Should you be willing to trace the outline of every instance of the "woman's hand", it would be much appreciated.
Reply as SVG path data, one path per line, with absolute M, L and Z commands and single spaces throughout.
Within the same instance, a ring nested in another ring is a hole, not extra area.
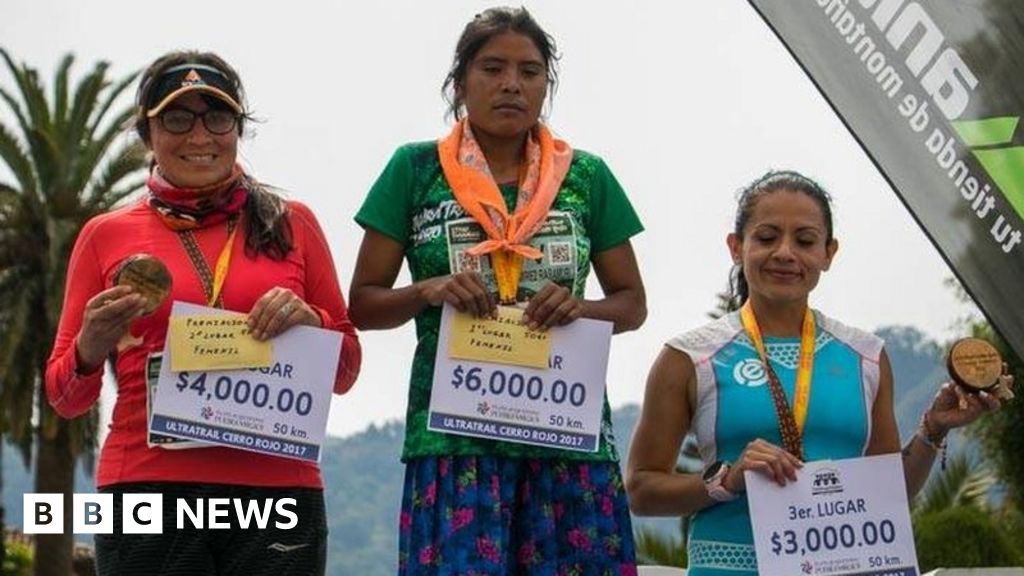
M 546 330 L 551 327 L 569 324 L 582 316 L 583 308 L 583 302 L 573 296 L 569 289 L 549 281 L 530 300 L 523 316 L 523 321 L 531 330 Z
M 315 311 L 291 290 L 279 287 L 274 287 L 266 292 L 254 305 L 250 313 L 247 321 L 249 329 L 255 339 L 260 341 L 273 338 L 294 326 L 300 324 L 315 327 L 322 327 L 321 318 Z
M 925 416 L 926 433 L 930 436 L 929 440 L 936 441 L 941 441 L 949 430 L 972 423 L 984 413 L 998 409 L 1001 405 L 1001 401 L 992 394 L 983 391 L 976 394 L 968 393 L 955 384 L 947 382 L 939 390 Z M 1005 375 L 1001 378 L 1010 379 L 1008 384 L 1012 386 L 1012 376 Z
M 999 400 L 1004 401 L 1012 400 L 1015 396 L 1012 390 L 1014 385 L 1014 376 L 1010 373 L 1008 364 L 1004 362 L 1002 368 L 1002 373 L 998 379 L 998 383 L 993 393 Z
M 76 349 L 80 373 L 90 373 L 99 367 L 111 352 L 128 332 L 131 322 L 143 314 L 147 305 L 147 299 L 128 286 L 116 286 L 98 293 L 87 302 L 84 309 L 82 325 L 76 340 Z
M 445 301 L 461 312 L 468 313 L 478 318 L 487 317 L 494 317 L 496 313 L 496 304 L 479 274 L 475 272 L 462 272 L 455 274 L 431 278 L 417 283 L 420 298 L 431 306 L 441 306 Z
M 746 490 L 745 481 L 743 471 L 752 470 L 766 475 L 781 486 L 785 486 L 787 482 L 796 482 L 796 471 L 804 466 L 802 462 L 784 449 L 761 439 L 756 439 L 747 445 L 739 459 L 731 465 L 730 469 L 723 481 L 724 487 L 731 492 L 738 493 Z

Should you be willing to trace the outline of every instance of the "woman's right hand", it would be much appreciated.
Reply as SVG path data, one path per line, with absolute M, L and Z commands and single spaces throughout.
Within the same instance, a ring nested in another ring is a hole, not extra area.
M 781 486 L 785 486 L 787 482 L 796 482 L 796 471 L 804 466 L 802 462 L 783 448 L 758 438 L 748 444 L 738 460 L 732 464 L 729 471 L 724 479 L 724 487 L 731 492 L 738 493 L 746 490 L 744 471 L 749 470 L 756 471 L 765 475 Z
M 418 283 L 420 297 L 431 306 L 439 306 L 446 302 L 455 307 L 458 311 L 471 314 L 476 317 L 494 317 L 496 313 L 496 303 L 488 291 L 481 276 L 475 272 L 461 272 L 456 274 L 431 278 Z
M 90 373 L 100 366 L 109 354 L 128 331 L 132 321 L 141 316 L 146 307 L 146 299 L 128 286 L 115 286 L 97 294 L 87 302 L 83 314 L 82 325 L 76 340 L 76 347 L 79 363 L 79 372 Z

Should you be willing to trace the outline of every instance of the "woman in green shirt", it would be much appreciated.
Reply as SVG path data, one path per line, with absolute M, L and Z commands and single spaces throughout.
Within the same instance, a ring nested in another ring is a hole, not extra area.
M 556 83 L 554 42 L 525 9 L 494 8 L 477 16 L 464 28 L 444 87 L 456 125 L 445 139 L 400 146 L 372 188 L 355 219 L 365 230 L 350 293 L 350 316 L 360 329 L 390 329 L 415 318 L 418 343 L 413 361 L 403 454 L 406 472 L 401 519 L 399 574 L 636 574 L 631 527 L 617 456 L 612 442 L 610 412 L 605 397 L 599 445 L 595 452 L 572 451 L 430 431 L 426 425 L 443 303 L 478 317 L 493 316 L 498 302 L 525 306 L 524 324 L 542 330 L 584 317 L 612 321 L 615 332 L 637 329 L 647 316 L 644 289 L 629 239 L 643 228 L 618 182 L 601 159 L 556 139 L 539 119 L 544 100 Z M 592 265 L 605 295 L 599 300 L 584 300 L 584 284 Z M 403 260 L 407 258 L 413 281 L 409 286 L 394 287 Z

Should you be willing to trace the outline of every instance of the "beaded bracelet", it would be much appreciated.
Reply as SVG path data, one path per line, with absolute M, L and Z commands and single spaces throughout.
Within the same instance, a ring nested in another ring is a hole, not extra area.
M 917 435 L 926 446 L 937 452 L 941 451 L 941 469 L 946 470 L 947 450 L 946 433 L 937 434 L 933 432 L 929 417 L 929 411 L 926 411 L 923 416 L 918 430 Z

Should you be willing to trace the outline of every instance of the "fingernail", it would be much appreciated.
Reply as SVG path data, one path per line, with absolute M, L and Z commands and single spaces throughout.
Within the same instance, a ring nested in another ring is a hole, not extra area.
M 531 319 L 529 315 L 525 313 L 524 313 L 521 318 L 521 323 L 529 325 L 531 321 Z

